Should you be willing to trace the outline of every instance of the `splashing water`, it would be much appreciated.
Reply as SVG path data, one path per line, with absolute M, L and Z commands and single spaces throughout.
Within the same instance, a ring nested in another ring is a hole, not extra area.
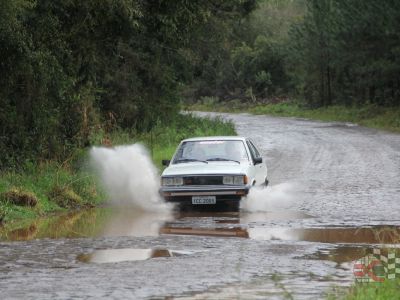
M 294 197 L 295 184 L 289 183 L 283 183 L 272 186 L 264 187 L 253 187 L 250 191 L 248 196 L 241 201 L 241 209 L 249 212 L 268 211 L 272 209 L 285 209 L 290 208 L 293 201 Z
M 101 180 L 111 203 L 115 205 L 129 206 L 139 210 L 150 212 L 167 212 L 172 208 L 164 202 L 158 193 L 160 185 L 158 171 L 152 162 L 146 148 L 140 144 L 125 146 L 118 146 L 113 148 L 93 147 L 90 152 L 91 163 Z

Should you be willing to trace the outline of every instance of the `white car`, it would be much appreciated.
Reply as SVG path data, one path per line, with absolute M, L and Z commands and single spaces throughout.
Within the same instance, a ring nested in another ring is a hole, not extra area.
M 160 192 L 166 201 L 184 203 L 196 205 L 206 204 L 210 205 L 222 203 L 231 203 L 238 205 L 242 197 L 247 195 L 250 188 L 256 185 L 267 185 L 267 167 L 262 158 L 259 152 L 250 139 L 243 137 L 210 137 L 194 138 L 183 140 L 178 147 L 171 161 L 167 160 L 163 160 L 163 165 L 167 166 L 161 176 L 161 187 Z

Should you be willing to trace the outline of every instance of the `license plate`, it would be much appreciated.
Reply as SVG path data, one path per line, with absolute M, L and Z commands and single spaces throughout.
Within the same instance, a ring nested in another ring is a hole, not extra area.
M 193 196 L 192 199 L 192 204 L 216 204 L 216 196 Z

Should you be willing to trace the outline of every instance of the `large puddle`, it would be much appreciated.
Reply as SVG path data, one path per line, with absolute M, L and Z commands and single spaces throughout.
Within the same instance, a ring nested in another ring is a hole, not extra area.
M 19 241 L 48 238 L 53 239 L 70 238 L 131 236 L 140 237 L 166 235 L 185 235 L 209 237 L 227 237 L 260 240 L 276 240 L 292 242 L 301 241 L 306 242 L 325 243 L 330 246 L 326 250 L 322 249 L 306 258 L 333 261 L 337 263 L 350 262 L 367 255 L 374 249 L 400 248 L 400 226 L 381 226 L 356 228 L 352 227 L 302 228 L 269 227 L 265 225 L 268 220 L 295 220 L 299 221 L 313 217 L 303 213 L 286 211 L 278 212 L 255 213 L 233 212 L 177 212 L 171 215 L 145 214 L 126 209 L 98 208 L 37 220 L 29 224 L 13 227 L 4 227 L 0 229 L 0 239 L 4 241 Z M 170 257 L 184 254 L 184 252 L 174 251 L 166 249 L 105 249 L 87 253 L 80 254 L 77 259 L 82 262 L 101 263 L 142 260 L 159 257 Z
M 306 228 L 268 226 L 278 220 L 294 221 L 296 225 L 312 217 L 304 213 L 287 211 L 256 213 L 234 212 L 176 212 L 170 215 L 166 215 L 139 213 L 128 209 L 98 208 L 36 220 L 29 224 L 0 228 L 0 241 L 23 241 L 48 238 L 53 239 L 100 237 L 139 237 L 177 235 L 186 235 L 202 237 L 229 238 L 250 239 L 260 241 L 286 241 L 292 244 L 298 242 L 318 243 L 318 250 L 311 254 L 301 255 L 300 259 L 329 261 L 335 262 L 340 269 L 354 265 L 357 260 L 370 257 L 380 258 L 376 251 L 400 257 L 400 226 L 344 227 Z M 148 260 L 158 258 L 168 258 L 192 254 L 192 252 L 166 249 L 136 249 L 125 248 L 121 249 L 100 249 L 77 255 L 76 260 L 82 263 L 89 263 L 98 264 Z
M 290 211 L 257 213 L 231 212 L 177 212 L 171 215 L 140 213 L 126 209 L 99 208 L 82 211 L 36 220 L 29 224 L 8 226 L 0 228 L 0 240 L 7 241 L 17 241 L 48 238 L 52 239 L 69 238 L 99 237 L 104 236 L 136 236 L 140 237 L 164 235 L 168 234 L 219 237 L 230 237 L 247 238 L 259 240 L 307 241 L 311 242 L 341 244 L 400 244 L 400 226 L 344 227 L 300 228 L 270 227 L 264 224 L 269 220 L 300 220 L 313 217 L 303 213 Z
M 74 267 L 90 264 L 90 268 L 114 268 L 114 264 L 118 264 L 118 268 L 141 266 L 141 262 L 147 265 L 178 265 L 189 259 L 194 260 L 198 257 L 207 257 L 208 249 L 199 249 L 188 244 L 183 240 L 180 245 L 159 243 L 163 237 L 170 237 L 178 235 L 194 237 L 202 245 L 207 245 L 207 237 L 217 241 L 222 238 L 228 239 L 235 243 L 241 240 L 254 240 L 257 244 L 282 245 L 281 251 L 288 248 L 293 255 L 293 250 L 306 244 L 309 251 L 301 251 L 292 257 L 298 265 L 322 265 L 313 270 L 317 275 L 327 263 L 334 271 L 332 278 L 314 280 L 315 285 L 321 280 L 327 282 L 322 284 L 336 284 L 342 280 L 371 280 L 371 273 L 375 281 L 384 280 L 393 275 L 387 262 L 393 257 L 400 258 L 400 226 L 382 226 L 340 227 L 336 226 L 318 227 L 304 225 L 314 217 L 299 211 L 278 211 L 250 213 L 241 211 L 231 212 L 176 211 L 170 214 L 149 214 L 126 208 L 119 209 L 106 207 L 86 210 L 36 220 L 27 224 L 13 224 L 0 228 L 0 241 L 23 241 L 49 239 L 63 243 L 65 239 L 77 239 L 76 243 L 82 242 L 88 245 L 73 254 Z M 264 295 L 268 290 L 268 297 L 276 296 L 280 297 L 282 290 L 275 285 L 271 286 L 265 283 L 274 283 L 273 274 L 267 272 L 269 277 L 263 281 L 257 281 L 257 277 L 244 285 L 230 285 L 202 294 L 191 294 L 189 298 L 195 296 L 200 299 L 216 298 L 229 299 L 238 293 L 252 300 L 257 293 Z M 159 241 L 152 244 L 123 244 L 130 237 L 162 237 Z M 288 268 L 283 276 L 285 282 L 292 280 L 295 286 L 304 279 L 304 274 L 298 275 L 290 273 Z M 110 237 L 110 241 L 119 241 L 123 243 L 101 243 L 91 248 L 95 241 L 86 238 L 101 238 Z M 222 240 L 224 244 L 230 242 Z M 312 290 L 306 291 L 312 294 Z

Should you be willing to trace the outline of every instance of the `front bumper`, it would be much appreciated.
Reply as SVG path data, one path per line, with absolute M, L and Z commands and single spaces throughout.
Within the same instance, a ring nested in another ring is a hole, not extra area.
M 201 186 L 164 186 L 160 188 L 160 193 L 166 201 L 179 202 L 187 202 L 192 200 L 192 196 L 216 196 L 216 201 L 239 201 L 242 196 L 246 196 L 248 194 L 250 186 L 233 186 L 211 185 L 205 185 Z

